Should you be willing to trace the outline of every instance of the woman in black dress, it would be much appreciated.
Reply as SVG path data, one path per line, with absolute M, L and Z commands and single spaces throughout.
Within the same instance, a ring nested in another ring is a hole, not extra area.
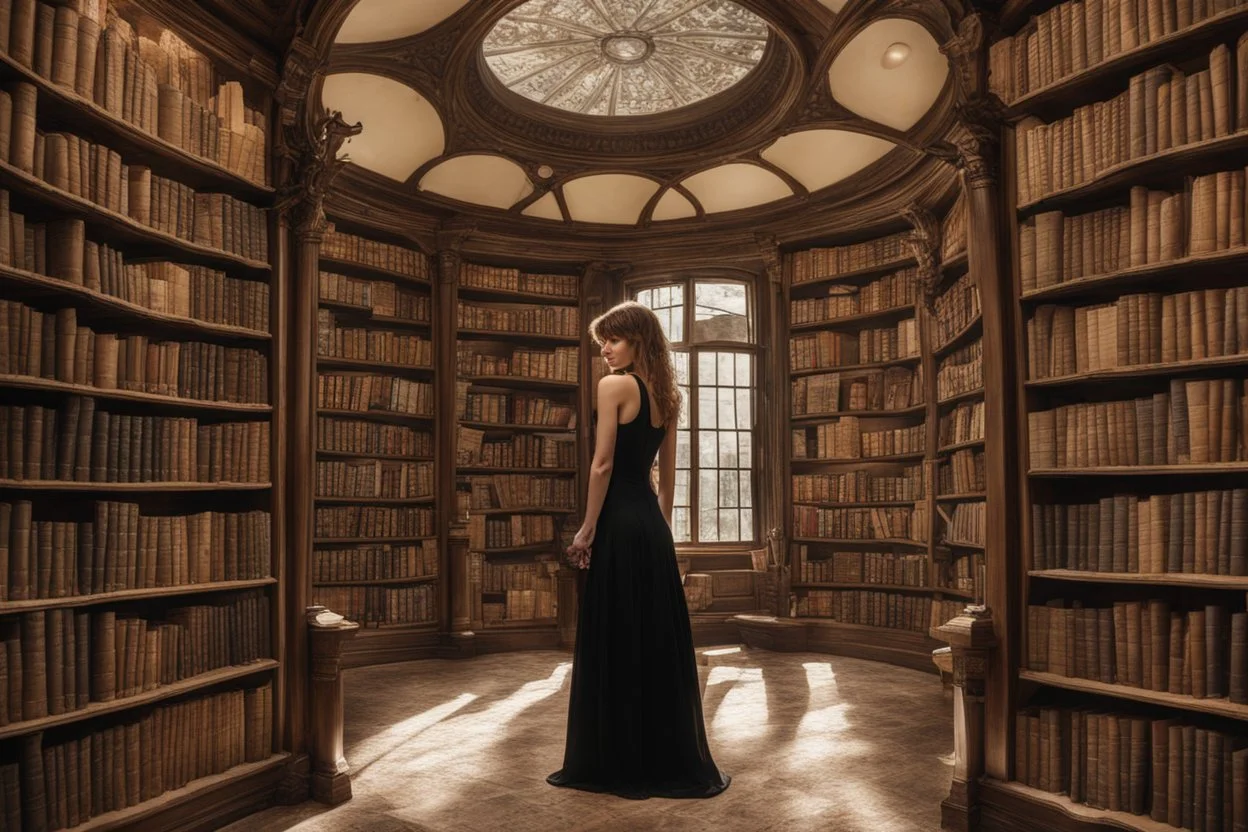
M 668 343 L 655 314 L 642 304 L 626 301 L 593 320 L 589 331 L 612 372 L 600 380 L 597 390 L 596 446 L 589 481 L 586 517 L 567 553 L 574 564 L 589 567 L 579 605 L 564 765 L 546 779 L 550 784 L 633 797 L 712 797 L 727 788 L 732 778 L 718 769 L 708 749 L 688 611 L 676 560 L 671 526 L 675 481 L 676 425 L 681 403 Z M 657 453 L 659 460 L 658 494 L 652 489 L 650 473 Z

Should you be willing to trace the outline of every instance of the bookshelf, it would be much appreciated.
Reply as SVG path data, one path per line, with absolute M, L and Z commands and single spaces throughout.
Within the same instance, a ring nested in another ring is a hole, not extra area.
M 443 573 L 437 524 L 435 414 L 436 383 L 432 262 L 416 245 L 384 231 L 340 223 L 331 225 L 320 248 L 317 323 L 317 389 L 314 533 L 310 573 L 313 600 L 362 624 L 360 635 L 347 647 L 347 656 L 381 649 L 381 643 L 410 646 L 434 639 L 441 619 Z
M 526 268 L 466 262 L 461 265 L 457 287 L 457 401 L 456 516 L 466 523 L 468 534 L 467 559 L 470 626 L 487 636 L 491 631 L 528 632 L 527 644 L 559 644 L 559 575 L 564 547 L 571 541 L 580 505 L 578 447 L 581 321 L 580 275 L 542 273 Z
M 198 806 L 224 785 L 269 782 L 288 755 L 275 752 L 280 724 L 280 582 L 283 551 L 271 517 L 283 487 L 273 471 L 277 425 L 271 322 L 275 276 L 269 266 L 269 88 L 197 48 L 133 3 L 70 2 L 52 6 L 29 2 L 5 4 L 7 26 L 0 41 L 0 368 L 0 436 L 0 635 L 5 645 L 0 670 L 0 814 L 7 828 L 101 828 Z
M 1019 337 L 1019 430 L 1026 459 L 1020 479 L 1022 511 L 1017 701 L 1012 704 L 1010 772 L 990 788 L 991 811 L 1025 812 L 1060 823 L 1075 818 L 1126 828 L 1237 828 L 1248 820 L 1242 796 L 1248 789 L 1248 614 L 1245 610 L 1248 559 L 1242 517 L 1248 493 L 1241 488 L 1248 448 L 1243 436 L 1248 318 L 1242 263 L 1245 253 L 1243 149 L 1248 121 L 1248 17 L 1242 4 L 1186 4 L 1102 24 L 1087 14 L 1094 3 L 1057 3 L 1023 21 L 990 48 L 991 88 L 1008 106 L 1003 173 L 1013 271 L 1013 322 Z

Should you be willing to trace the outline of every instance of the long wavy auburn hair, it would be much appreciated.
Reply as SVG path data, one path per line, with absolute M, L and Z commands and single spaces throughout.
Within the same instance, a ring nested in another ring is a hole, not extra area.
M 681 394 L 677 386 L 669 343 L 654 312 L 643 304 L 633 301 L 626 301 L 615 306 L 593 320 L 589 327 L 590 336 L 600 345 L 610 338 L 621 338 L 629 342 L 634 352 L 634 362 L 631 368 L 645 379 L 650 393 L 655 400 L 664 426 L 671 424 L 679 415 Z

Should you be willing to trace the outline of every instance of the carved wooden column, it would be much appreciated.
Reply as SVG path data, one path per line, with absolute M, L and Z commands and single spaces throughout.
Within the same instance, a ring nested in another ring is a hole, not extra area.
M 311 662 L 311 678 L 312 798 L 320 802 L 335 806 L 350 799 L 352 795 L 349 767 L 344 755 L 343 688 L 340 659 L 344 644 L 356 635 L 360 624 L 346 620 L 321 606 L 309 606 L 306 614 L 309 630 Z
M 293 762 L 278 792 L 281 802 L 300 802 L 308 797 L 309 660 L 306 610 L 311 596 L 310 565 L 313 538 L 317 313 L 320 244 L 327 227 L 322 204 L 341 166 L 337 156 L 344 142 L 361 131 L 361 124 L 347 125 L 338 112 L 309 113 L 306 98 L 317 67 L 314 51 L 306 42 L 296 38 L 287 55 L 282 82 L 277 92 L 281 124 L 277 136 L 279 189 L 275 207 L 279 242 L 285 243 L 293 231 L 295 249 L 289 265 L 281 257 L 285 277 L 284 297 L 292 301 L 279 319 L 287 326 L 283 348 L 286 400 L 285 515 L 273 518 L 274 525 L 285 522 L 285 559 L 281 572 L 284 645 L 281 657 L 285 687 L 282 747 L 293 754 Z
M 759 517 L 763 541 L 769 552 L 768 569 L 758 594 L 760 605 L 764 612 L 784 617 L 790 612 L 788 598 L 791 579 L 787 540 L 784 533 L 791 495 L 789 483 L 790 436 L 788 428 L 788 301 L 783 272 L 783 264 L 777 241 L 772 234 L 756 234 L 755 238 L 763 272 L 758 285 L 758 319 L 763 329 L 758 333 L 757 342 L 762 345 L 757 372 L 761 394 L 754 417 L 760 428 L 760 457 L 776 461 L 782 471 L 775 476 L 764 476 L 759 490 L 761 501 Z
M 987 90 L 986 45 L 980 16 L 971 14 L 961 21 L 956 37 L 941 48 L 950 58 L 961 88 L 961 102 L 955 109 L 959 122 L 952 148 L 945 147 L 946 158 L 958 165 L 968 197 L 968 250 L 970 269 L 980 293 L 983 321 L 983 365 L 985 392 L 985 474 L 987 495 L 985 604 L 998 613 L 991 618 L 997 644 L 987 673 L 985 717 L 986 773 L 995 779 L 1009 780 L 1012 751 L 1013 680 L 1019 642 L 1021 564 L 1016 561 L 1019 514 L 1019 456 L 1016 384 L 1016 341 L 1011 312 L 1013 286 L 1002 239 L 1003 209 L 998 189 L 998 150 L 1003 114 L 1000 104 Z
M 993 619 L 989 610 L 982 606 L 967 606 L 962 614 L 938 628 L 939 633 L 948 641 L 953 655 L 955 765 L 950 794 L 941 804 L 942 829 L 964 832 L 977 828 L 979 814 L 976 799 L 978 780 L 984 772 L 985 743 L 984 724 L 985 684 L 990 654 L 995 643 Z

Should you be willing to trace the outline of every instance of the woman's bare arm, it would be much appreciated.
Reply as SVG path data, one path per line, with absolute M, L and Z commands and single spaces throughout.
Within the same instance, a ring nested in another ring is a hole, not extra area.
M 587 505 L 582 528 L 591 529 L 596 528 L 612 473 L 614 450 L 618 429 L 620 405 L 624 403 L 628 386 L 637 384 L 629 376 L 607 375 L 599 380 L 597 391 L 597 413 L 595 450 L 589 474 Z
M 669 425 L 659 452 L 659 474 L 658 497 L 661 510 L 667 523 L 671 528 L 674 500 L 676 448 L 677 428 L 674 423 Z

